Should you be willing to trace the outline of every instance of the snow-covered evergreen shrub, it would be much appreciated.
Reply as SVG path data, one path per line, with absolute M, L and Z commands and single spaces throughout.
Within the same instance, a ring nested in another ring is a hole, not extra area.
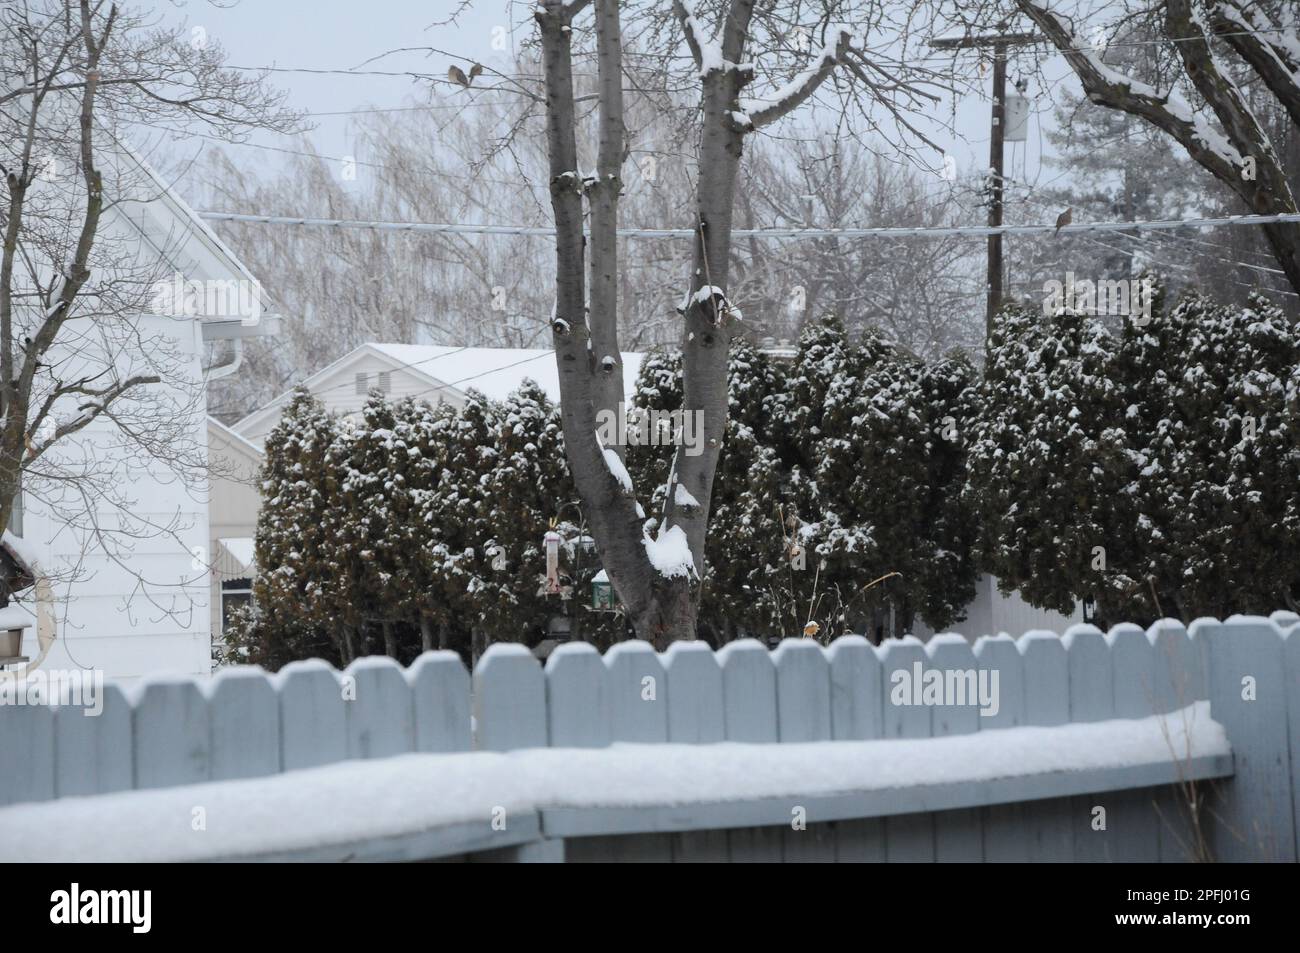
M 1103 623 L 1268 612 L 1297 604 L 1300 570 L 1292 557 L 1300 505 L 1300 475 L 1294 394 L 1300 335 L 1278 310 L 1259 300 L 1252 307 L 1221 306 L 1193 291 L 1172 304 L 1159 292 L 1149 319 L 1129 320 L 1114 337 L 1090 317 L 1010 309 L 999 316 L 980 400 L 982 407 L 971 448 L 967 494 L 983 524 L 979 557 L 1006 590 L 1015 587 L 1032 603 L 1068 612 L 1079 598 L 1092 597 Z

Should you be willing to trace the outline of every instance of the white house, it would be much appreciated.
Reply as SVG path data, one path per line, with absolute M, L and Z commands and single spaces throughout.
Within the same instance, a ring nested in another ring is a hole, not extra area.
M 129 321 L 129 334 L 150 343 L 143 354 L 128 356 L 115 345 L 101 344 L 102 330 L 89 318 L 74 318 L 63 327 L 48 360 L 64 374 L 70 366 L 117 375 L 152 360 L 154 344 L 166 345 L 173 375 L 149 393 L 175 410 L 168 423 L 193 450 L 185 480 L 158 459 L 126 448 L 116 424 L 104 417 L 55 445 L 61 465 L 79 466 L 114 484 L 113 498 L 92 498 L 83 506 L 84 518 L 70 518 L 77 501 L 42 487 L 24 491 L 22 517 L 13 521 L 6 535 L 34 567 L 37 582 L 17 598 L 35 621 L 24 633 L 20 651 L 42 669 L 98 669 L 111 679 L 130 680 L 152 673 L 203 675 L 210 673 L 212 606 L 209 568 L 213 560 L 206 468 L 209 425 L 205 406 L 207 382 L 237 369 L 243 338 L 274 333 L 278 318 L 266 313 L 262 288 L 241 262 L 150 167 L 125 145 L 108 145 L 99 161 L 115 171 L 105 182 L 133 182 L 129 195 L 113 195 L 100 225 L 99 242 L 112 247 L 121 260 L 166 276 L 182 295 Z M 225 349 L 227 356 L 206 367 L 210 351 Z M 231 308 L 241 297 L 251 312 Z M 213 340 L 231 342 L 216 350 L 207 346 Z M 215 289 L 223 303 L 213 307 Z
M 251 581 L 255 574 L 254 541 L 260 498 L 257 476 L 264 455 L 262 450 L 212 417 L 208 417 L 207 430 L 210 461 L 210 498 L 209 515 L 210 549 L 212 555 L 210 601 L 210 621 L 213 640 L 217 641 L 233 609 L 251 602 Z
M 303 380 L 303 384 L 322 401 L 327 411 L 347 415 L 361 410 L 371 389 L 377 389 L 395 399 L 415 397 L 435 404 L 443 401 L 459 408 L 464 403 L 467 389 L 476 389 L 493 399 L 503 399 L 527 378 L 534 380 L 554 403 L 559 401 L 559 379 L 554 350 L 366 343 Z M 289 402 L 292 393 L 288 391 L 233 425 L 233 431 L 260 448 Z M 625 399 L 629 404 L 643 355 L 635 352 L 623 353 Z

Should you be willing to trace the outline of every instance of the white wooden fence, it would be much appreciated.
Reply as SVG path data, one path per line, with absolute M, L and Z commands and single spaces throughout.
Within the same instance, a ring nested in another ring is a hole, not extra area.
M 714 653 L 701 643 L 678 643 L 661 655 L 642 642 L 622 643 L 602 656 L 587 645 L 567 645 L 541 667 L 523 646 L 495 644 L 470 677 L 455 654 L 432 651 L 405 670 L 384 657 L 359 660 L 341 674 L 322 662 L 295 663 L 273 676 L 251 667 L 223 671 L 209 681 L 157 679 L 128 691 L 106 683 L 101 715 L 88 718 L 79 707 L 0 706 L 0 806 L 0 858 L 7 858 L 6 834 L 36 816 L 75 818 L 86 804 L 128 805 L 142 794 L 90 802 L 55 799 L 263 778 L 341 762 L 422 753 L 445 760 L 418 763 L 436 774 L 440 763 L 471 773 L 483 753 L 545 748 L 601 749 L 618 742 L 701 746 L 725 741 L 756 745 L 938 738 L 1030 726 L 1059 730 L 1062 765 L 1008 777 L 830 792 L 780 791 L 757 796 L 656 804 L 532 805 L 507 837 L 495 836 L 487 825 L 457 824 L 454 836 L 432 837 L 429 830 L 358 846 L 341 830 L 338 841 L 276 856 L 400 858 L 473 855 L 552 859 L 1133 860 L 1193 860 L 1199 839 L 1183 784 L 1197 780 L 1210 794 L 1198 821 L 1210 857 L 1223 860 L 1296 860 L 1300 818 L 1300 633 L 1294 616 L 1278 613 L 1271 619 L 1198 620 L 1190 629 L 1167 620 L 1146 631 L 1124 624 L 1106 633 L 1075 625 L 1061 639 L 1048 632 L 980 639 L 972 646 L 959 636 L 896 640 L 879 648 L 851 635 L 824 649 L 812 640 L 787 640 L 772 652 L 747 639 Z M 1166 756 L 1099 769 L 1071 765 L 1066 726 L 1171 713 L 1205 700 L 1231 745 L 1231 755 L 1193 756 L 1170 748 Z M 890 698 L 896 672 L 912 672 L 917 662 L 925 670 L 997 672 L 999 711 L 987 718 L 972 704 L 899 705 Z M 807 830 L 791 827 L 790 804 L 806 812 Z M 887 762 L 891 747 L 863 747 Z M 1097 807 L 1105 808 L 1105 830 L 1096 829 Z

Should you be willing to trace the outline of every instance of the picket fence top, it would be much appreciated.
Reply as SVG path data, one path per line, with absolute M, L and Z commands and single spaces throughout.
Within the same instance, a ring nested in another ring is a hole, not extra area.
M 1202 616 L 1188 625 L 1170 617 L 1158 620 L 1145 629 L 1133 623 L 1117 623 L 1106 632 L 1089 623 L 1075 623 L 1060 634 L 1050 630 L 1029 630 L 1016 637 L 1004 631 L 971 639 L 957 632 L 938 633 L 925 642 L 910 634 L 875 645 L 860 634 L 845 634 L 825 646 L 810 637 L 787 636 L 771 648 L 756 638 L 741 638 L 714 650 L 704 641 L 677 641 L 660 653 L 644 640 L 634 639 L 616 643 L 602 654 L 608 666 L 624 656 L 635 658 L 655 655 L 666 668 L 673 658 L 689 653 L 707 653 L 715 656 L 720 663 L 735 653 L 761 652 L 775 663 L 786 653 L 820 649 L 830 658 L 849 648 L 867 647 L 881 657 L 906 647 L 920 648 L 929 656 L 946 646 L 969 647 L 978 659 L 983 645 L 1012 642 L 1023 655 L 1030 644 L 1041 641 L 1061 642 L 1067 650 L 1081 638 L 1100 638 L 1109 646 L 1136 633 L 1143 635 L 1154 647 L 1162 635 L 1186 634 L 1194 640 L 1198 632 L 1207 626 L 1252 624 L 1272 627 L 1285 637 L 1300 621 L 1300 614 L 1280 609 L 1267 617 L 1236 614 L 1222 620 Z M 421 655 L 405 668 L 389 656 L 373 655 L 354 660 L 341 671 L 324 659 L 290 661 L 276 673 L 268 673 L 259 665 L 243 665 L 220 668 L 207 678 L 163 673 L 146 676 L 124 689 L 133 702 L 151 686 L 196 683 L 210 695 L 224 680 L 265 676 L 278 688 L 286 679 L 316 671 L 326 671 L 339 676 L 395 669 L 409 673 L 424 665 L 457 665 L 469 674 L 458 654 L 448 650 L 434 650 Z M 496 660 L 525 659 L 548 672 L 571 656 L 602 655 L 588 642 L 568 642 L 558 645 L 543 664 L 524 643 L 495 642 L 485 651 L 474 670 L 475 676 L 488 670 Z

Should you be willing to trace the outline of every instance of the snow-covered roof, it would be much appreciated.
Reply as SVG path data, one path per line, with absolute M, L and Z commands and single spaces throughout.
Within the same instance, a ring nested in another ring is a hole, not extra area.
M 128 143 L 105 128 L 101 128 L 107 143 L 105 159 L 120 166 L 134 166 L 143 176 L 143 198 L 126 197 L 113 206 L 113 214 L 135 230 L 171 268 L 189 279 L 236 280 L 248 282 L 263 312 L 270 312 L 267 296 L 259 281 L 248 268 L 153 166 Z
M 207 422 L 210 433 L 215 432 L 229 443 L 239 448 L 254 460 L 259 462 L 264 456 L 264 449 L 260 447 L 232 429 L 213 416 L 207 415 Z
M 462 401 L 467 390 L 475 389 L 496 400 L 504 399 L 527 379 L 535 381 L 553 402 L 560 402 L 559 378 L 554 351 L 548 348 L 533 349 L 375 343 L 366 343 L 306 378 L 302 383 L 310 390 L 326 379 L 369 356 L 377 356 L 394 371 L 412 375 L 421 381 L 422 396 L 432 401 L 442 396 Z M 292 391 L 288 391 L 234 424 L 233 431 L 258 439 L 268 421 L 276 419 L 289 401 Z M 624 399 L 630 405 L 644 354 L 640 352 L 622 352 Z
M 461 393 L 473 387 L 496 401 L 503 399 L 520 386 L 525 378 L 534 380 L 554 403 L 560 400 L 558 371 L 553 350 L 549 348 L 536 349 L 390 344 L 373 344 L 374 348 L 416 372 L 424 374 Z M 643 355 L 638 352 L 626 352 L 622 354 L 625 400 L 630 403 Z
M 21 605 L 13 604 L 0 609 L 0 631 L 35 627 L 36 622 L 33 614 Z

